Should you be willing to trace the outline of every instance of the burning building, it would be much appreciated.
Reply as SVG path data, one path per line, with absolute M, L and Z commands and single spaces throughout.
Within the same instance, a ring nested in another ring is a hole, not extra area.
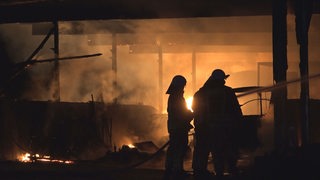
M 220 68 L 231 75 L 226 84 L 239 90 L 240 94 L 246 91 L 240 87 L 272 87 L 265 91 L 257 91 L 238 98 L 246 117 L 245 126 L 251 130 L 249 134 L 244 134 L 244 143 L 248 146 L 257 144 L 255 137 L 259 133 L 273 134 L 275 116 L 260 118 L 269 113 L 273 113 L 272 96 L 274 81 L 273 72 L 279 66 L 274 66 L 273 22 L 271 8 L 271 3 L 266 0 L 255 6 L 257 11 L 242 11 L 240 5 L 227 15 L 217 9 L 222 6 L 215 7 L 216 11 L 210 11 L 202 5 L 194 6 L 198 11 L 192 11 L 195 15 L 175 14 L 165 8 L 156 8 L 149 4 L 136 9 L 122 8 L 137 15 L 119 18 L 115 15 L 122 15 L 118 7 L 109 14 L 107 6 L 93 8 L 98 12 L 103 8 L 106 13 L 100 15 L 93 12 L 83 13 L 71 13 L 73 5 L 70 1 L 65 1 L 65 5 L 55 19 L 50 16 L 57 9 L 54 5 L 37 18 L 38 10 L 47 6 L 48 1 L 25 5 L 13 4 L 17 11 L 27 7 L 36 12 L 24 17 L 8 15 L 7 10 L 13 7 L 9 4 L 1 6 L 0 16 L 2 16 L 0 28 L 1 58 L 1 142 L 2 149 L 0 153 L 2 159 L 14 159 L 17 153 L 25 152 L 47 154 L 61 158 L 82 159 L 95 159 L 101 157 L 108 151 L 116 151 L 123 145 L 150 140 L 159 146 L 167 141 L 166 120 L 166 98 L 165 91 L 174 75 L 182 73 L 188 80 L 185 95 L 188 99 L 207 80 L 213 69 Z M 286 75 L 288 81 L 299 78 L 300 47 L 296 42 L 295 17 L 290 8 L 286 18 L 288 67 Z M 319 55 L 320 38 L 319 9 L 315 9 L 310 22 L 309 35 L 309 74 L 318 74 L 320 67 Z M 298 111 L 297 100 L 299 96 L 299 82 L 288 84 L 288 108 L 299 114 L 288 118 L 297 136 L 296 140 L 301 142 L 302 129 L 298 119 L 293 119 L 303 113 Z M 319 80 L 316 76 L 310 80 L 311 115 L 310 119 L 312 123 L 311 134 L 313 142 L 320 142 L 317 132 L 319 126 L 316 122 L 319 93 Z M 82 2 L 76 7 L 92 11 L 93 6 Z M 184 10 L 188 10 L 193 5 L 188 1 Z M 124 5 L 112 1 L 112 5 Z M 264 138 L 264 143 L 271 143 Z

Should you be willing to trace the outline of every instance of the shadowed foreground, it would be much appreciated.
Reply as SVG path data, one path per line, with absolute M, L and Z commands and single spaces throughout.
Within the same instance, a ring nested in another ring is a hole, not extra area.
M 164 171 L 162 162 L 153 166 L 150 164 L 144 164 L 138 167 L 132 168 L 132 167 L 102 162 L 92 161 L 88 161 L 74 162 L 74 164 L 68 164 L 41 162 L 26 163 L 15 161 L 0 161 L 0 179 L 40 179 L 79 180 L 93 179 L 114 180 L 135 180 L 154 180 L 163 179 Z M 219 179 L 269 179 L 320 179 L 319 168 L 316 164 L 320 159 L 320 144 L 313 144 L 302 148 L 293 149 L 291 152 L 285 155 L 274 154 L 272 153 L 250 159 L 250 154 L 245 155 L 238 163 L 241 173 L 239 177 L 235 178 L 227 176 Z M 192 174 L 191 164 L 191 160 L 189 159 L 185 161 L 185 169 Z M 192 176 L 185 179 L 189 180 L 196 179 Z M 212 171 L 212 167 L 209 163 L 209 170 Z M 209 179 L 218 179 L 214 176 Z

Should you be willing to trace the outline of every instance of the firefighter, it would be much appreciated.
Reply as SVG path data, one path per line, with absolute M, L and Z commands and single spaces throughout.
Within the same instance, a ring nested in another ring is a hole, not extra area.
M 179 178 L 183 178 L 190 175 L 184 171 L 183 162 L 185 156 L 188 148 L 188 131 L 194 127 L 190 123 L 193 119 L 193 114 L 187 107 L 185 99 L 183 96 L 184 92 L 184 88 L 187 82 L 185 78 L 180 75 L 174 76 L 168 89 L 165 94 L 169 94 L 167 108 L 168 115 L 167 128 L 169 135 L 169 146 L 167 150 L 166 156 L 165 169 L 165 178 L 172 177 Z
M 194 115 L 194 149 L 193 154 L 192 167 L 194 171 L 194 176 L 198 179 L 207 179 L 211 178 L 212 174 L 207 170 L 208 158 L 210 152 L 209 147 L 209 143 L 207 139 L 209 135 L 209 130 L 204 122 L 205 109 L 204 106 L 205 99 L 204 92 L 205 86 L 202 88 L 194 94 L 192 104 L 192 108 Z
M 199 91 L 196 92 L 194 96 L 193 108 L 195 116 L 194 124 L 195 128 L 196 142 L 193 160 L 193 168 L 196 175 L 204 175 L 200 173 L 207 173 L 207 165 L 209 152 L 211 152 L 216 176 L 223 176 L 226 163 L 228 172 L 232 175 L 237 176 L 238 174 L 237 162 L 239 155 L 239 150 L 237 137 L 239 137 L 239 130 L 242 117 L 242 112 L 235 93 L 232 88 L 225 85 L 225 80 L 230 76 L 220 69 L 215 69 L 212 73 L 210 77 Z

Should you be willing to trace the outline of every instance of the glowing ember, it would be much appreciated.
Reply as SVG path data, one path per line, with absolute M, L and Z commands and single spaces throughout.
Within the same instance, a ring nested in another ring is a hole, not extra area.
M 51 159 L 51 157 L 47 155 L 44 155 L 42 156 L 38 154 L 31 155 L 30 153 L 24 153 L 26 154 L 22 154 L 18 156 L 18 160 L 22 162 L 36 162 L 34 161 L 49 162 L 60 163 L 69 164 L 73 164 L 74 162 L 70 160 L 61 160 Z
M 192 109 L 192 105 L 193 97 L 191 97 L 193 96 L 189 97 L 186 99 L 187 107 L 189 110 L 194 111 Z
M 132 144 L 128 144 L 128 147 L 130 148 L 134 148 L 136 147 Z
M 24 162 L 31 162 L 30 156 L 32 156 L 28 153 L 26 153 L 21 155 L 18 157 L 18 159 L 19 161 Z

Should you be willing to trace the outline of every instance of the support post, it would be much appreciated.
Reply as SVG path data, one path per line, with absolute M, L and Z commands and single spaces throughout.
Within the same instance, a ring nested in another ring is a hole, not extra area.
M 113 76 L 114 74 L 113 81 L 113 93 L 114 91 L 113 103 L 117 103 L 117 92 L 118 88 L 117 77 L 117 37 L 116 33 L 112 33 L 112 47 L 111 52 L 112 66 Z
M 54 21 L 53 23 L 54 27 L 54 55 L 55 59 L 54 64 L 53 81 L 54 90 L 53 95 L 54 102 L 55 101 L 60 101 L 60 75 L 59 60 L 59 32 L 58 21 Z
M 197 50 L 193 49 L 192 56 L 192 81 L 193 95 L 196 91 L 196 51 Z
M 312 15 L 312 11 L 313 1 L 311 0 L 295 0 L 295 5 L 296 27 L 296 36 L 297 42 L 300 46 L 300 65 L 299 63 L 300 71 L 300 76 L 302 80 L 301 83 L 300 99 L 301 105 L 301 142 L 302 146 L 309 144 L 309 82 L 308 75 L 309 77 L 308 62 L 308 32 Z
M 158 69 L 159 73 L 159 112 L 162 113 L 163 111 L 163 58 L 162 47 L 160 43 L 158 45 L 158 55 L 159 67 L 159 71 Z
M 287 12 L 287 0 L 273 0 L 272 18 L 273 30 L 272 28 L 273 46 L 273 78 L 276 84 L 278 84 L 286 81 L 286 74 L 288 66 L 287 63 L 287 22 L 286 18 Z M 287 91 L 287 86 L 277 89 L 272 92 L 272 99 L 274 103 L 274 147 L 276 152 L 281 153 L 285 151 L 286 145 L 286 134 L 287 128 L 286 121 L 286 113 Z

